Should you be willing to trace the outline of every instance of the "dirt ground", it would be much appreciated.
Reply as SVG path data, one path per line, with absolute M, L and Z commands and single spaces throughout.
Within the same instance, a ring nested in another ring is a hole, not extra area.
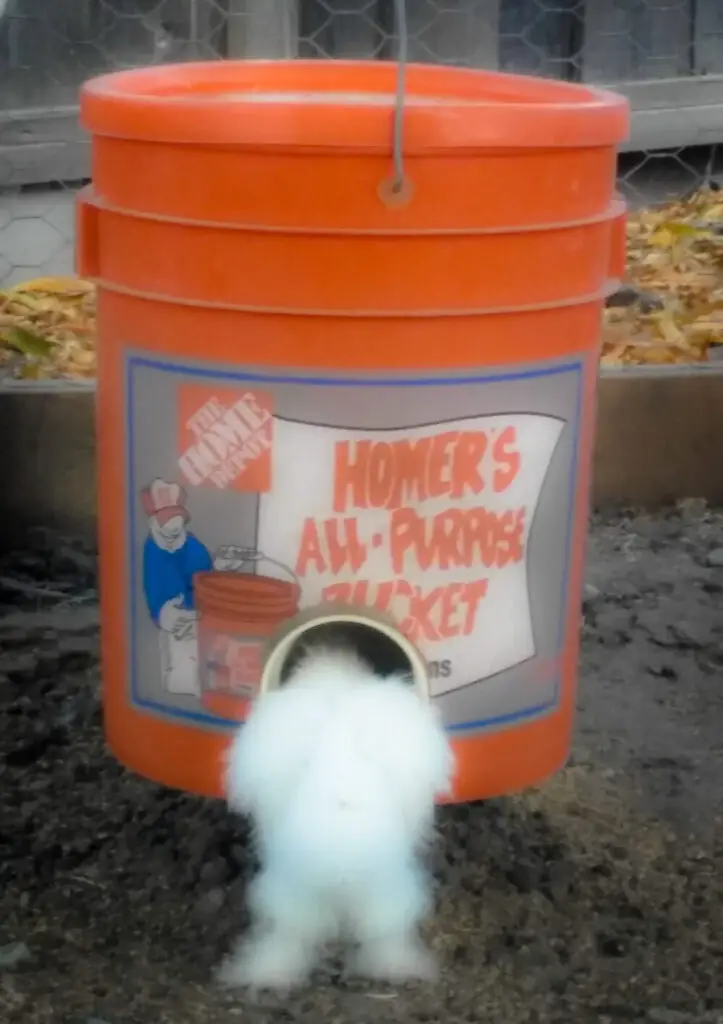
M 456 1024 L 460 1022 L 580 1024 L 723 1022 L 723 518 L 692 503 L 662 518 L 633 514 L 594 521 L 590 546 L 577 733 L 570 766 L 542 788 L 513 798 L 445 810 L 440 816 L 440 840 L 433 853 L 439 906 L 429 934 L 444 963 L 439 983 L 395 990 L 344 981 L 333 962 L 311 987 L 289 999 L 268 996 L 257 1002 L 216 990 L 211 972 L 244 922 L 243 891 L 253 865 L 242 824 L 229 818 L 223 807 L 159 788 L 121 769 L 104 750 L 98 701 L 97 614 L 94 558 L 79 548 L 42 536 L 23 552 L 0 559 L 0 1019 L 6 1024 L 283 1024 L 306 1021 L 310 1024 Z

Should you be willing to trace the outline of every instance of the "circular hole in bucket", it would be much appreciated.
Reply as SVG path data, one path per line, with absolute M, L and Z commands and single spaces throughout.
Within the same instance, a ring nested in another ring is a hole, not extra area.
M 382 678 L 397 674 L 408 677 L 412 682 L 414 671 L 413 666 L 407 654 L 392 637 L 371 625 L 352 622 L 324 622 L 308 628 L 297 638 L 289 649 L 280 672 L 280 684 L 286 682 L 294 670 L 311 648 L 317 646 L 355 651 L 367 663 L 377 676 Z

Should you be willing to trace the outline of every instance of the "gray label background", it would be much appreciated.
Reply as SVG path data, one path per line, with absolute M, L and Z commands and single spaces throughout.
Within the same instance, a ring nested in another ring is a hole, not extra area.
M 545 478 L 527 542 L 528 586 L 536 654 L 529 660 L 436 699 L 448 728 L 467 732 L 500 728 L 555 710 L 559 689 L 559 657 L 562 651 L 567 600 L 567 581 L 572 534 L 583 361 L 554 362 L 494 372 L 475 370 L 418 375 L 365 374 L 353 380 L 330 372 L 270 371 L 161 360 L 140 351 L 126 351 L 127 483 L 126 521 L 130 572 L 128 585 L 129 699 L 138 709 L 205 728 L 228 729 L 235 724 L 208 714 L 195 697 L 168 694 L 162 687 L 159 666 L 158 631 L 146 611 L 142 580 L 142 554 L 149 527 L 139 497 L 141 489 L 157 477 L 181 483 L 186 491 L 191 530 L 212 551 L 227 543 L 255 548 L 259 499 L 256 493 L 191 486 L 181 479 L 178 463 L 177 426 L 177 387 L 190 384 L 263 390 L 273 396 L 275 417 L 307 423 L 359 429 L 401 428 L 491 414 L 540 414 L 554 417 L 565 422 Z

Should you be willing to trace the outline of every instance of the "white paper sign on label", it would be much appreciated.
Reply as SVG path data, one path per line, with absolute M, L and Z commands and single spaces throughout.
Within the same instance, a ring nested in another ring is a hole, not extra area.
M 301 583 L 303 607 L 332 599 L 391 611 L 429 660 L 448 662 L 449 674 L 431 679 L 434 696 L 459 689 L 525 661 L 535 653 L 528 585 L 527 544 L 542 486 L 565 421 L 540 413 L 475 416 L 450 422 L 398 429 L 352 430 L 274 418 L 273 429 L 273 489 L 260 496 L 258 546 L 278 562 L 293 567 Z

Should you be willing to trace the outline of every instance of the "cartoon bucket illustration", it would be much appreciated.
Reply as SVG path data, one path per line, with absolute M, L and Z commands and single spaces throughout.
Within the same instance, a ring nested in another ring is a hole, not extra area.
M 216 564 L 222 564 L 226 560 L 236 567 L 199 573 L 194 577 L 195 602 L 198 618 L 198 657 L 202 706 L 209 712 L 224 720 L 241 721 L 246 715 L 249 702 L 257 693 L 261 682 L 264 650 L 269 638 L 283 622 L 295 615 L 299 608 L 300 588 L 293 571 L 255 550 L 227 546 L 218 552 Z

